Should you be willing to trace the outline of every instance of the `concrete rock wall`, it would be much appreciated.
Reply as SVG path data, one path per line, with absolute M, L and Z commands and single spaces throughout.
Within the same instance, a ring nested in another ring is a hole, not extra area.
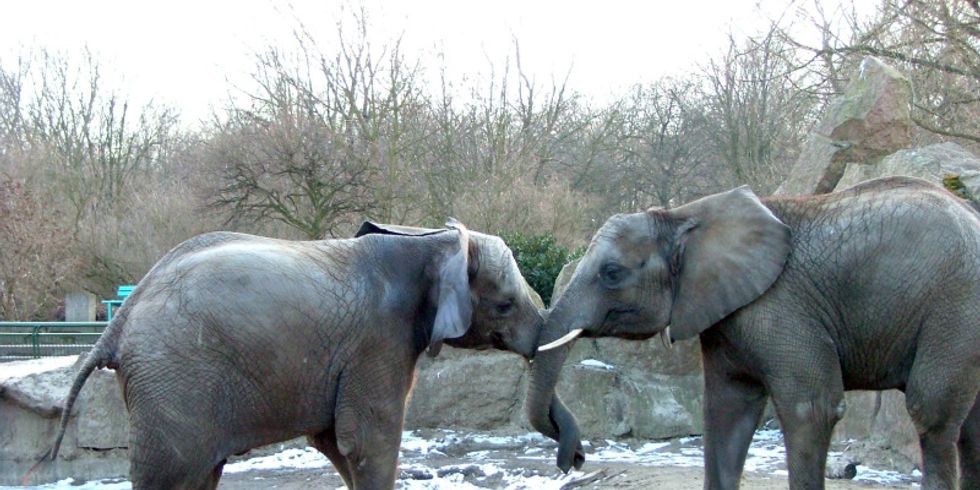
M 122 476 L 128 473 L 125 447 L 128 436 L 128 422 L 114 374 L 110 371 L 95 371 L 76 403 L 75 416 L 70 420 L 58 460 L 54 463 L 41 465 L 34 475 L 33 483 L 51 482 L 71 476 L 77 479 Z M 76 365 L 0 380 L 0 485 L 15 485 L 50 447 L 57 430 L 62 404 L 77 369 Z M 32 361 L 19 361 L 0 365 L 0 369 L 15 369 L 17 365 Z

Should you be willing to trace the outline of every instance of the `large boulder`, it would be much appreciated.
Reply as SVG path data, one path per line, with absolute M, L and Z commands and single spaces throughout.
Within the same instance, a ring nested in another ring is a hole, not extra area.
M 832 101 L 826 113 L 811 135 L 786 180 L 776 191 L 776 195 L 800 195 L 831 192 L 837 185 L 847 166 L 853 163 L 872 164 L 897 151 L 911 146 L 913 124 L 910 113 L 912 89 L 909 80 L 895 69 L 874 57 L 866 57 L 860 64 L 858 72 L 853 76 L 844 93 Z
M 480 430 L 507 428 L 516 428 L 521 424 L 522 404 L 526 383 L 526 362 L 517 354 L 495 351 L 478 352 L 444 347 L 436 359 L 425 357 L 419 362 L 415 386 L 409 403 L 405 425 L 407 429 L 428 428 L 454 428 Z
M 874 165 L 863 163 L 849 163 L 835 189 L 840 190 L 869 179 L 887 176 L 901 175 L 919 177 L 940 185 L 951 185 L 950 179 L 954 179 L 962 185 L 962 195 L 976 201 L 980 196 L 980 159 L 958 144 L 951 142 L 947 142 L 923 147 L 901 150 L 889 155 Z
M 56 358 L 33 361 L 16 361 L 3 364 L 3 372 L 15 374 L 0 376 L 0 485 L 18 484 L 40 455 L 49 449 L 57 430 L 62 405 L 78 366 L 70 363 L 75 359 Z M 33 476 L 32 482 L 38 483 L 54 481 L 69 477 L 81 479 L 121 476 L 128 474 L 126 451 L 128 436 L 128 422 L 114 374 L 110 371 L 95 371 L 78 399 L 61 448 L 58 461 L 40 466 Z
M 844 418 L 835 426 L 833 441 L 845 447 L 846 460 L 860 461 L 869 466 L 884 468 L 892 468 L 909 474 L 915 468 L 920 468 L 921 454 L 917 433 L 905 406 L 905 395 L 896 389 L 881 392 L 869 391 L 855 391 L 846 393 L 847 408 Z

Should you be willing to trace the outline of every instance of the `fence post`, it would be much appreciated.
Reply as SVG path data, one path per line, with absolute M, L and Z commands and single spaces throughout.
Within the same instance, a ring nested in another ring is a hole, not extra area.
M 38 359 L 41 357 L 39 337 L 39 332 L 42 327 L 39 325 L 33 325 L 31 332 L 32 358 Z
M 65 321 L 70 322 L 88 322 L 95 321 L 96 315 L 97 298 L 94 294 L 86 292 L 75 292 L 66 294 L 65 301 Z

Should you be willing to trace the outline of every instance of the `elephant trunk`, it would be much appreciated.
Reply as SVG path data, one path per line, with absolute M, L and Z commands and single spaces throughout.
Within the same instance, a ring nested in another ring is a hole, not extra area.
M 560 399 L 555 390 L 562 367 L 571 349 L 571 344 L 565 344 L 550 350 L 539 351 L 532 362 L 525 407 L 531 425 L 544 435 L 559 442 L 557 465 L 562 471 L 567 473 L 571 467 L 580 468 L 584 462 L 584 452 L 581 445 L 579 428 L 574 416 Z M 542 339 L 550 339 L 549 332 L 554 332 L 560 324 L 549 319 L 542 333 Z

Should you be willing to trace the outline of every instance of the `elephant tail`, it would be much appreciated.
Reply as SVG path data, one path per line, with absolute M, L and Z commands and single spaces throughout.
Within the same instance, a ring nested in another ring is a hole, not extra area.
M 48 461 L 55 461 L 66 431 L 72 409 L 81 390 L 92 373 L 97 368 L 109 367 L 116 368 L 114 356 L 116 344 L 122 325 L 125 321 L 125 316 L 120 316 L 113 319 L 109 326 L 90 351 L 75 378 L 65 402 L 60 418 L 59 427 L 55 440 L 51 448 L 41 456 L 37 462 L 30 468 L 23 478 L 21 484 L 27 486 L 31 477 L 42 464 Z

